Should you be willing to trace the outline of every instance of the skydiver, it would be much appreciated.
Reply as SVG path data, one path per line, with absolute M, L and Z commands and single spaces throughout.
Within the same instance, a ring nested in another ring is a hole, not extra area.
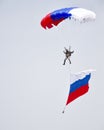
M 65 54 L 65 57 L 63 65 L 65 65 L 67 59 L 68 59 L 70 64 L 71 64 L 71 62 L 70 58 L 72 53 L 74 53 L 74 51 L 70 51 L 71 47 L 69 45 L 69 50 L 64 47 L 65 49 L 66 50 L 62 52 Z

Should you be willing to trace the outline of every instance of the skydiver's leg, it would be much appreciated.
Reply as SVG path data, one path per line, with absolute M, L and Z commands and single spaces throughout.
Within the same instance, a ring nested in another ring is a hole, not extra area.
M 71 64 L 71 61 L 69 57 L 68 59 L 70 64 Z
M 64 61 L 63 65 L 65 65 L 67 58 L 65 58 Z

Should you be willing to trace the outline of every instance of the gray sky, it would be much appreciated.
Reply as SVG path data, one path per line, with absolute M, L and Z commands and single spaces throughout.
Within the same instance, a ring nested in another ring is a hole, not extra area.
M 103 93 L 104 89 L 103 85 L 104 61 L 103 57 L 104 53 L 104 42 L 104 4 L 103 0 L 69 0 L 43 0 L 0 0 L 0 130 L 68 130 L 100 130 L 104 129 L 104 103 L 102 100 L 104 99 L 104 95 Z M 96 13 L 97 17 L 95 22 L 91 22 L 83 24 L 73 21 L 65 21 L 57 27 L 49 30 L 44 30 L 40 25 L 41 18 L 51 11 L 61 8 L 72 6 L 77 6 L 92 10 Z M 95 74 L 94 72 L 90 81 L 90 88 L 89 92 L 85 95 L 74 101 L 69 105 L 67 106 L 65 114 L 61 113 L 64 107 L 69 89 L 69 76 L 70 72 L 78 72 L 88 68 L 96 69 Z M 63 51 L 64 47 L 69 47 L 69 44 L 75 52 L 71 58 L 72 64 L 70 69 L 68 64 L 65 66 L 62 65 L 64 57 Z

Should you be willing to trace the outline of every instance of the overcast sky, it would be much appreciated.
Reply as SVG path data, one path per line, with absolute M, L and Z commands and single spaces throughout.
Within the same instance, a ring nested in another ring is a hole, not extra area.
M 104 1 L 102 0 L 43 0 L 0 0 L 0 130 L 71 130 L 104 130 L 104 86 L 103 84 L 104 64 Z M 82 24 L 78 22 L 66 20 L 57 27 L 55 27 L 49 30 L 44 30 L 40 25 L 41 20 L 45 15 L 53 10 L 72 6 L 76 6 L 84 8 L 89 9 L 95 12 L 97 17 L 95 21 Z M 64 114 L 61 113 L 63 109 L 66 101 L 69 90 L 69 84 L 70 70 L 72 73 L 81 71 L 87 69 L 96 69 L 96 72 L 93 73 L 90 82 L 90 88 L 88 93 L 68 105 Z M 64 56 L 63 51 L 64 47 L 69 47 L 70 44 L 73 51 L 74 49 L 74 53 L 71 58 L 72 63 L 70 68 L 68 62 L 65 67 L 63 64 Z

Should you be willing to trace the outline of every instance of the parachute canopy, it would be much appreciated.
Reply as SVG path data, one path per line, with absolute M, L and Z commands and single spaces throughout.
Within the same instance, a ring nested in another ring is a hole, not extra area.
M 78 20 L 80 22 L 84 22 L 91 21 L 95 20 L 96 16 L 97 15 L 93 12 L 89 10 L 83 8 L 75 7 L 71 7 L 69 8 L 64 8 L 57 10 L 54 11 L 45 16 L 41 21 L 41 25 L 44 29 L 49 28 L 49 29 L 53 27 L 54 25 L 56 26 L 64 20 L 68 18 L 71 19 Z

